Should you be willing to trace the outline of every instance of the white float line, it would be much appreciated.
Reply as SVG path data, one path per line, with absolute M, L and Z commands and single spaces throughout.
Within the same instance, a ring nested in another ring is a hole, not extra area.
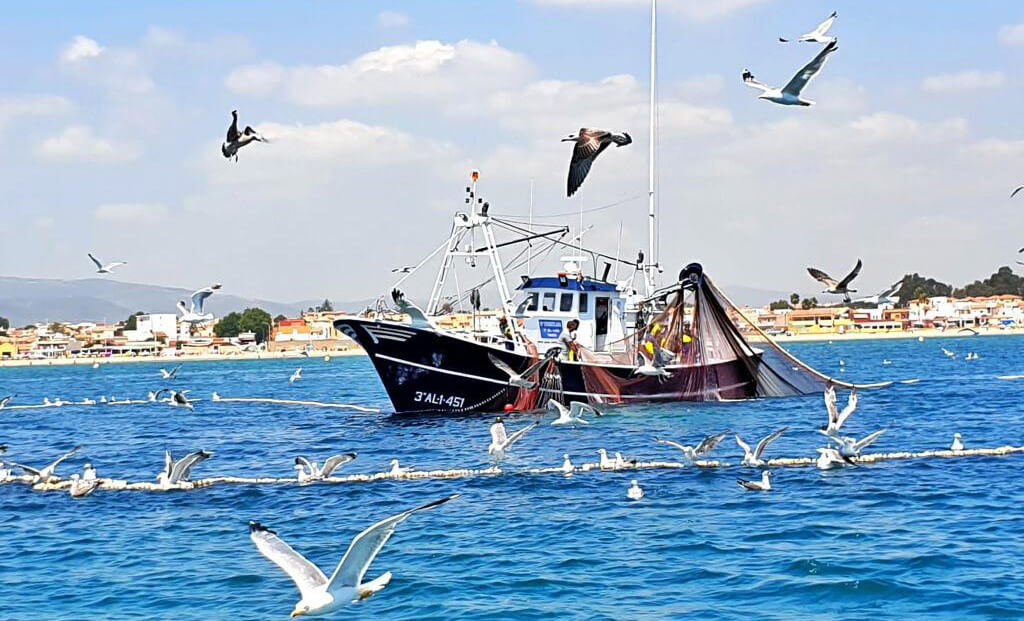
M 360 483 L 384 481 L 403 481 L 433 479 L 454 479 L 505 474 L 571 474 L 593 472 L 610 472 L 665 469 L 687 469 L 692 467 L 679 462 L 652 461 L 631 464 L 616 468 L 601 468 L 599 463 L 585 463 L 566 473 L 561 467 L 537 468 L 505 472 L 497 466 L 481 469 L 465 469 L 413 471 L 395 475 L 387 472 L 349 475 L 344 477 L 333 477 L 313 482 L 299 483 L 296 478 L 240 477 L 223 476 L 206 478 L 167 487 L 151 482 L 132 482 L 110 479 L 102 479 L 99 489 L 113 491 L 185 491 L 226 484 L 269 485 L 314 485 Z M 1003 446 L 996 448 L 967 449 L 962 451 L 936 450 L 913 453 L 909 452 L 868 454 L 852 459 L 859 464 L 868 464 L 882 461 L 933 458 L 994 457 L 1024 453 L 1024 447 Z M 71 485 L 68 479 L 50 483 L 33 483 L 33 476 L 26 475 L 10 477 L 0 484 L 20 483 L 32 485 L 32 489 L 38 491 L 63 491 Z M 817 458 L 801 457 L 797 458 L 780 458 L 769 460 L 766 466 L 772 468 L 813 466 Z M 708 469 L 742 467 L 738 464 L 710 460 L 694 462 L 693 468 Z
M 260 403 L 269 403 L 287 405 L 296 405 L 320 407 L 350 409 L 362 412 L 371 413 L 380 413 L 380 409 L 349 404 L 320 402 L 316 401 L 294 400 L 266 398 L 249 398 L 227 397 L 220 397 L 211 400 L 214 402 L 237 402 Z

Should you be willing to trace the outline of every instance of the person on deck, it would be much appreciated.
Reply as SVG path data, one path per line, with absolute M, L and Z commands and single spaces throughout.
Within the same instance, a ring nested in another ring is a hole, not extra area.
M 571 361 L 578 360 L 578 345 L 576 341 L 577 333 L 579 326 L 579 320 L 573 319 L 565 323 L 565 327 L 559 336 L 559 342 L 567 359 Z
M 512 328 L 506 316 L 499 317 L 499 328 L 503 337 L 506 341 L 505 344 L 505 348 L 510 351 L 514 350 L 513 335 Z

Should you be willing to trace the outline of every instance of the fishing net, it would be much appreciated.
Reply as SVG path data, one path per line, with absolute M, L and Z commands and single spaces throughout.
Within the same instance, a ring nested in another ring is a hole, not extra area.
M 606 352 L 595 352 L 580 348 L 584 382 L 588 393 L 602 395 L 605 401 L 617 402 L 632 395 L 674 400 L 713 401 L 750 398 L 791 396 L 822 392 L 828 383 L 852 389 L 854 384 L 831 378 L 805 364 L 780 346 L 727 298 L 704 273 L 699 264 L 692 264 L 680 273 L 680 287 L 646 303 L 640 308 L 634 334 L 608 347 Z M 881 387 L 887 384 L 856 385 L 860 388 Z M 642 366 L 649 374 L 638 373 Z M 622 372 L 614 366 L 626 367 Z

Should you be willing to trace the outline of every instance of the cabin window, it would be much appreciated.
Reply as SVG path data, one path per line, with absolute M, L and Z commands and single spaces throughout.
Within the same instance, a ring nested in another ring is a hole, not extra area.
M 595 335 L 600 336 L 607 335 L 609 324 L 609 298 L 601 296 L 595 298 Z
M 538 293 L 530 293 L 520 304 L 517 309 L 516 314 L 521 315 L 525 312 L 533 312 L 537 310 L 538 304 Z
M 588 293 L 579 293 L 579 308 L 578 313 L 581 314 L 588 312 Z
M 561 293 L 559 310 L 564 313 L 568 313 L 572 311 L 573 305 L 573 299 L 574 293 L 568 293 L 564 292 Z
M 542 309 L 543 312 L 553 312 L 555 309 L 555 301 L 556 295 L 553 291 L 548 293 L 544 293 Z

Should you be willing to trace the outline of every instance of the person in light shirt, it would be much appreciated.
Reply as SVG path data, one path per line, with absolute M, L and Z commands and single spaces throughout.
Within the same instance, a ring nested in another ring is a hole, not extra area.
M 577 333 L 579 326 L 579 320 L 573 319 L 565 323 L 565 326 L 558 339 L 568 360 L 574 361 L 578 359 L 578 345 L 576 341 Z

